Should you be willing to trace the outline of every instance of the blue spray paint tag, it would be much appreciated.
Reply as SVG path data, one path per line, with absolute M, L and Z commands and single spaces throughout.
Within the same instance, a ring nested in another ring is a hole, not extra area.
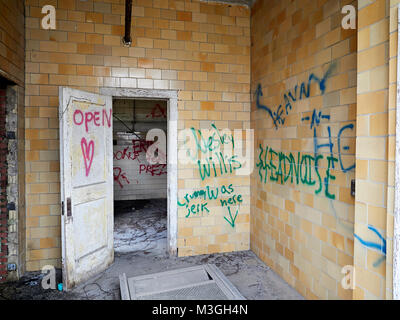
M 58 286 L 57 285 L 59 291 L 63 291 L 63 283 L 59 283 Z

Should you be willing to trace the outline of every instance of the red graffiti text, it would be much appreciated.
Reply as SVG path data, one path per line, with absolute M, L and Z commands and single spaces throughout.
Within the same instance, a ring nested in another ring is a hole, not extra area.
M 165 164 L 161 164 L 149 165 L 141 164 L 139 168 L 139 174 L 145 173 L 146 174 L 150 174 L 153 176 L 159 176 L 167 174 L 166 167 L 168 166 Z
M 153 143 L 152 141 L 138 140 L 132 140 L 132 145 L 125 148 L 122 151 L 120 150 L 113 153 L 113 159 L 116 160 L 136 160 L 136 158 L 139 162 L 138 156 L 142 153 L 146 153 L 149 146 Z
M 93 161 L 94 153 L 94 141 L 92 140 L 87 143 L 87 140 L 83 137 L 81 140 L 81 146 L 84 162 L 85 166 L 85 170 L 86 176 L 88 176 L 90 172 L 91 166 Z
M 78 126 L 83 125 L 85 126 L 85 129 L 87 133 L 89 130 L 89 124 L 93 124 L 93 125 L 98 127 L 102 126 L 106 126 L 111 127 L 112 114 L 112 110 L 110 109 L 107 113 L 106 109 L 102 109 L 101 111 L 97 111 L 93 112 L 89 111 L 84 111 L 84 112 L 78 109 L 74 112 L 73 116 L 73 120 L 74 124 Z
M 116 181 L 119 185 L 121 189 L 122 187 L 123 189 L 124 185 L 123 183 L 130 184 L 130 182 L 126 176 L 125 172 L 122 172 L 122 169 L 119 167 L 114 167 L 113 169 L 114 181 Z
M 148 117 L 155 118 L 166 118 L 167 116 L 166 110 L 158 104 L 156 104 L 149 114 L 146 115 L 146 118 L 150 118 Z

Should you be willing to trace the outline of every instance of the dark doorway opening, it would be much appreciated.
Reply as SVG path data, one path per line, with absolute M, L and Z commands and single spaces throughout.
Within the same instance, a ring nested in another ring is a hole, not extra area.
M 16 210 L 16 202 L 9 201 L 8 186 L 9 188 L 9 166 L 8 162 L 9 150 L 9 140 L 13 140 L 16 139 L 16 132 L 8 130 L 7 121 L 7 117 L 8 113 L 7 108 L 7 102 L 10 106 L 12 104 L 9 87 L 16 85 L 5 78 L 0 76 L 0 239 L 1 243 L 0 252 L 0 282 L 3 282 L 7 280 L 10 271 L 15 272 L 16 264 L 9 264 L 9 211 L 12 210 L 12 211 Z M 15 147 L 13 152 L 16 153 Z
M 151 141 L 146 140 L 147 133 L 152 130 L 162 130 L 166 138 L 167 126 L 167 102 L 162 100 L 134 99 L 114 99 L 113 104 L 113 161 L 114 183 L 114 249 L 116 253 L 125 253 L 139 251 L 164 254 L 167 248 L 167 164 L 150 163 L 146 153 L 154 143 L 158 141 L 158 137 Z M 154 154 L 158 155 L 159 150 Z

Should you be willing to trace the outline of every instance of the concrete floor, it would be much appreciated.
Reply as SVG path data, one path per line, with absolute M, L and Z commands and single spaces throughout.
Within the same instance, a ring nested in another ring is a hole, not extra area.
M 166 252 L 166 225 L 167 219 L 166 212 L 166 201 L 160 200 L 152 200 L 126 206 L 120 206 L 115 213 L 115 261 L 106 271 L 74 289 L 70 294 L 85 299 L 120 299 L 119 274 L 126 273 L 127 277 L 142 275 L 202 264 L 211 263 L 217 266 L 247 299 L 266 300 L 284 300 L 303 299 L 303 297 L 260 260 L 253 252 L 248 251 L 220 254 L 203 255 L 191 257 L 170 257 Z M 135 210 L 130 209 L 135 206 Z
M 115 259 L 113 264 L 104 272 L 92 278 L 68 292 L 62 292 L 55 290 L 44 290 L 41 286 L 41 280 L 43 276 L 40 272 L 28 273 L 17 282 L 12 283 L 0 284 L 0 300 L 5 299 L 13 300 L 18 299 L 49 300 L 120 300 L 119 274 L 125 273 L 129 277 L 159 272 L 209 263 L 216 265 L 236 287 L 247 300 L 298 300 L 304 298 L 267 266 L 251 251 L 247 251 L 219 254 L 203 255 L 191 257 L 169 257 L 166 252 L 167 236 L 166 231 L 167 217 L 166 200 L 154 200 L 150 201 L 142 201 L 117 203 L 115 207 L 115 228 L 114 232 L 115 250 Z M 57 282 L 61 282 L 61 271 L 58 270 Z

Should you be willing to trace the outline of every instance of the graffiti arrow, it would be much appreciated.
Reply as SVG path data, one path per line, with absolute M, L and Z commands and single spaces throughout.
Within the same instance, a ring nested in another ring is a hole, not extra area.
M 238 213 L 238 209 L 237 208 L 236 213 L 234 217 L 233 218 L 231 212 L 230 207 L 228 207 L 229 215 L 229 219 L 224 216 L 224 218 L 232 227 L 233 229 L 235 226 L 235 221 L 237 217 Z

